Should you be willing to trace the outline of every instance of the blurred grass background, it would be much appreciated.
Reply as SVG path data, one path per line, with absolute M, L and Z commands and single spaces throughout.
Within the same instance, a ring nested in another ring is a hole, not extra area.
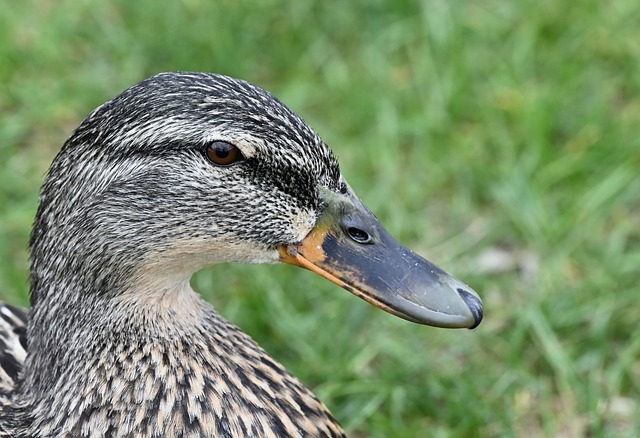
M 353 437 L 640 436 L 640 336 L 639 331 L 640 197 L 640 4 L 632 0 L 531 1 L 474 0 L 309 2 L 247 2 L 186 0 L 164 3 L 148 1 L 0 1 L 0 298 L 18 304 L 28 304 L 26 244 L 43 174 L 60 145 L 91 109 L 147 76 L 161 71 L 182 70 L 212 71 L 243 78 L 268 89 L 305 118 L 336 151 L 349 182 L 396 237 L 479 290 L 486 307 L 485 322 L 475 331 L 448 331 L 417 326 L 387 315 L 305 271 L 279 266 L 216 266 L 197 275 L 193 284 L 226 316 L 245 330 L 321 396 Z

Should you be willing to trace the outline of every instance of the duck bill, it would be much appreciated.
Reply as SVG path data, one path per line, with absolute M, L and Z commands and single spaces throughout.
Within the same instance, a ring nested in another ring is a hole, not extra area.
M 279 248 L 281 261 L 308 269 L 322 276 L 368 302 L 392 314 L 416 323 L 447 328 L 474 328 L 481 322 L 483 313 L 481 300 L 473 290 L 427 260 L 401 245 L 386 231 L 375 217 L 349 188 L 346 194 L 340 194 L 320 188 L 324 203 L 323 213 L 310 233 L 299 243 L 284 245 Z

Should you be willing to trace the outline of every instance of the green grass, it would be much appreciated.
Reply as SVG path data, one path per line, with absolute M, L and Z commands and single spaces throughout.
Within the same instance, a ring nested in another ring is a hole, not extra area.
M 446 331 L 409 324 L 377 310 L 307 272 L 280 266 L 216 266 L 197 275 L 193 284 L 227 317 L 252 335 L 266 349 L 317 392 L 353 436 L 389 437 L 640 436 L 640 304 L 640 74 L 640 7 L 635 0 L 448 1 L 246 2 L 185 0 L 164 5 L 151 1 L 0 1 L 0 298 L 20 305 L 28 302 L 26 243 L 43 173 L 68 134 L 91 109 L 150 74 L 172 70 L 214 71 L 240 77 L 267 88 L 305 118 L 336 151 L 349 182 L 396 237 L 473 286 L 484 297 L 486 321 L 475 331 Z M 507 262 L 489 267 L 499 249 Z

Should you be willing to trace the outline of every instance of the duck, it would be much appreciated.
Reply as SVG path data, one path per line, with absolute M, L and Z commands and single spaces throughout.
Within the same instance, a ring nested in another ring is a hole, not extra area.
M 274 96 L 249 82 L 214 73 L 174 72 L 157 74 L 131 87 L 91 112 L 68 138 L 53 161 L 42 186 L 30 241 L 30 310 L 3 303 L 0 307 L 0 436 L 19 437 L 343 437 L 344 430 L 320 400 L 246 334 L 226 320 L 190 286 L 190 278 L 198 269 L 218 263 L 285 263 L 308 269 L 381 309 L 414 323 L 447 328 L 475 328 L 482 319 L 482 301 L 473 289 L 397 242 L 384 228 L 344 179 L 335 155 L 312 128 Z

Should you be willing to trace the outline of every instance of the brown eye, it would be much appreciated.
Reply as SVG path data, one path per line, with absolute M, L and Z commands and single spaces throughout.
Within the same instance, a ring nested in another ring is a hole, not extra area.
M 237 147 L 229 143 L 221 141 L 217 141 L 207 145 L 206 153 L 209 160 L 216 164 L 224 166 L 230 165 L 243 159 L 242 155 Z

